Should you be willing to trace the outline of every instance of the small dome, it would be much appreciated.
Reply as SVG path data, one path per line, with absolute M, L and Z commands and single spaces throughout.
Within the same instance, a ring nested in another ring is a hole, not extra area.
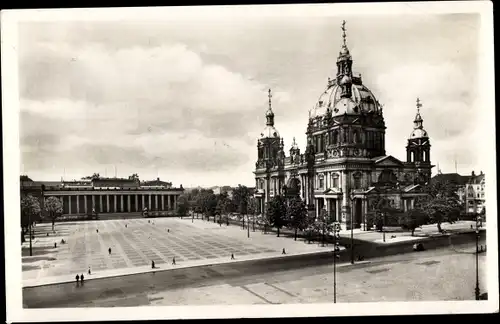
M 414 139 L 417 138 L 428 138 L 428 133 L 422 128 L 418 128 L 413 130 L 410 136 L 410 138 Z
M 262 132 L 261 134 L 261 138 L 278 138 L 280 137 L 279 133 L 275 127 L 273 126 L 266 126 Z
M 324 115 L 326 114 L 328 108 L 331 108 L 333 116 L 343 114 L 345 111 L 342 105 L 337 107 L 337 103 L 341 101 L 341 96 L 342 90 L 341 86 L 337 84 L 335 80 L 332 80 L 325 91 L 320 96 L 316 104 L 310 112 L 310 117 L 312 118 Z M 365 86 L 361 84 L 352 84 L 351 91 L 352 94 L 350 99 L 355 103 L 358 108 L 358 111 L 353 110 L 352 113 L 369 112 L 378 112 L 382 110 L 377 100 L 371 91 Z M 336 107 L 339 109 L 337 112 L 333 109 Z

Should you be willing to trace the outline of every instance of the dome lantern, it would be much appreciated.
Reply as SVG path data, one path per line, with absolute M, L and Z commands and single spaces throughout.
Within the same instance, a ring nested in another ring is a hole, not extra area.
M 266 112 L 266 126 L 261 134 L 261 138 L 278 138 L 280 137 L 279 133 L 275 127 L 274 126 L 274 113 L 272 109 L 271 97 L 272 99 L 271 89 L 269 89 L 268 92 L 268 108 Z
M 412 139 L 417 138 L 428 138 L 428 135 L 426 131 L 423 127 L 423 120 L 420 113 L 420 109 L 422 106 L 421 102 L 419 98 L 418 97 L 416 103 L 417 111 L 414 122 L 414 129 L 410 135 L 411 140 Z

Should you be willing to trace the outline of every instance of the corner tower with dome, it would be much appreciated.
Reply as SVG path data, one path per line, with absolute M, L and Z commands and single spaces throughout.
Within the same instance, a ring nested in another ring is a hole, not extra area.
M 416 197 L 426 194 L 421 191 L 421 186 L 430 180 L 432 166 L 430 160 L 430 141 L 427 133 L 423 128 L 423 121 L 420 113 L 421 103 L 417 98 L 417 113 L 414 123 L 414 128 L 408 139 L 406 163 L 386 153 L 385 140 L 386 127 L 383 114 L 383 107 L 369 89 L 364 85 L 360 74 L 352 73 L 353 60 L 346 41 L 345 20 L 342 25 L 342 45 L 336 62 L 337 70 L 335 78 L 329 78 L 326 87 L 309 113 L 306 133 L 307 143 L 303 154 L 293 138 L 289 156 L 285 156 L 284 141 L 275 127 L 273 111 L 271 105 L 271 93 L 269 89 L 269 106 L 266 113 L 267 123 L 257 143 L 258 153 L 255 172 L 256 184 L 255 196 L 260 203 L 260 213 L 266 214 L 266 204 L 277 194 L 298 195 L 305 200 L 311 214 L 317 216 L 321 214 L 326 215 L 330 222 L 339 221 L 350 227 L 351 219 L 354 227 L 367 229 L 377 201 L 384 197 L 393 208 L 403 211 L 413 208 Z

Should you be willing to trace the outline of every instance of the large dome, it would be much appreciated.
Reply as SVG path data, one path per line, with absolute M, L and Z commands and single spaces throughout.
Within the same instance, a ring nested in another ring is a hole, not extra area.
M 332 116 L 343 115 L 344 113 L 351 114 L 357 114 L 355 113 L 378 111 L 380 110 L 380 106 L 376 98 L 368 88 L 361 84 L 352 84 L 351 89 L 351 97 L 348 105 L 346 100 L 342 100 L 341 95 L 342 90 L 340 85 L 338 85 L 335 81 L 331 81 L 326 90 L 321 94 L 310 115 L 311 118 L 317 117 L 326 114 L 327 108 L 331 108 Z M 354 104 L 357 107 L 353 107 Z

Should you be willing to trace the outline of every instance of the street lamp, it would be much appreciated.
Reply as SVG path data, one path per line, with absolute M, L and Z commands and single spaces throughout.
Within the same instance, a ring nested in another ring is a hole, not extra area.
M 340 255 L 338 254 L 340 250 L 339 244 L 340 240 L 340 223 L 335 221 L 334 226 L 334 238 L 335 242 L 334 253 L 334 297 L 334 303 L 336 303 L 336 266 L 337 258 L 340 258 Z
M 351 237 L 351 264 L 354 264 L 354 239 L 353 235 L 354 223 L 354 210 L 353 206 L 354 200 L 354 194 L 351 190 L 350 196 L 351 200 L 351 213 L 350 217 Z
M 476 251 L 475 255 L 476 277 L 475 298 L 476 300 L 480 300 L 480 295 L 479 280 L 478 265 L 479 245 L 479 219 L 477 216 L 476 221 Z

